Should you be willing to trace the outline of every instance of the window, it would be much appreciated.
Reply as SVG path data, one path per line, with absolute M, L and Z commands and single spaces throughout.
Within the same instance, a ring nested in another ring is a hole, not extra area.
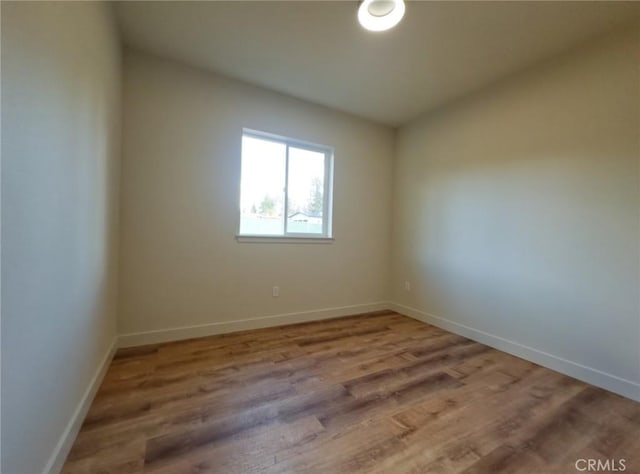
M 310 238 L 331 238 L 331 212 L 333 157 L 332 148 L 244 129 L 242 140 L 242 156 L 239 236 Z

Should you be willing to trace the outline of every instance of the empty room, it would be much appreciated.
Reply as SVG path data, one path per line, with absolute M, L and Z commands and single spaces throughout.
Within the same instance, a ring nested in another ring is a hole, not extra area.
M 640 472 L 640 2 L 347 0 L 341 1 L 1 1 L 1 313 L 0 470 L 2 474 L 375 473 L 485 473 L 559 474 L 589 472 Z

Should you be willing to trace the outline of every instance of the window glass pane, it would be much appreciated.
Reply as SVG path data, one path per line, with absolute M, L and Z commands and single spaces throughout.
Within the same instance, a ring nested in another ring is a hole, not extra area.
M 288 208 L 287 233 L 294 233 L 323 234 L 324 185 L 325 168 L 325 157 L 324 153 L 293 147 L 289 147 L 288 189 Z
M 286 145 L 268 140 L 264 140 L 248 136 L 243 136 L 242 145 L 241 198 L 241 218 L 240 233 L 247 235 L 282 235 L 284 231 L 284 198 L 286 155 Z

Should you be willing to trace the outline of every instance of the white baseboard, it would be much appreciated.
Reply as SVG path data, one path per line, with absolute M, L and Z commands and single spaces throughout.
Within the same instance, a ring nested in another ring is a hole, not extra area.
M 117 337 L 115 337 L 104 356 L 93 377 L 86 389 L 71 418 L 67 426 L 63 432 L 44 470 L 44 474 L 58 474 L 61 470 L 89 409 L 97 391 L 100 386 L 117 348 Z
M 252 318 L 234 321 L 212 323 L 208 324 L 173 328 L 125 334 L 119 336 L 119 347 L 127 347 L 173 341 L 254 329 L 270 327 L 312 321 L 389 309 L 389 302 L 377 302 L 346 306 L 268 316 Z
M 545 352 L 453 321 L 448 319 L 424 312 L 420 310 L 395 303 L 390 303 L 388 308 L 397 312 L 463 336 L 535 363 L 588 383 L 605 389 L 636 401 L 640 401 L 640 384 Z

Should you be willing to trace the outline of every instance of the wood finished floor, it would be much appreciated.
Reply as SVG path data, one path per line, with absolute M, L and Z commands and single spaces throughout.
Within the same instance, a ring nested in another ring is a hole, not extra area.
M 361 473 L 576 473 L 574 463 L 578 458 L 626 459 L 626 473 L 640 473 L 640 404 L 391 311 L 337 319 L 121 350 L 117 352 L 63 468 L 64 473 Z

